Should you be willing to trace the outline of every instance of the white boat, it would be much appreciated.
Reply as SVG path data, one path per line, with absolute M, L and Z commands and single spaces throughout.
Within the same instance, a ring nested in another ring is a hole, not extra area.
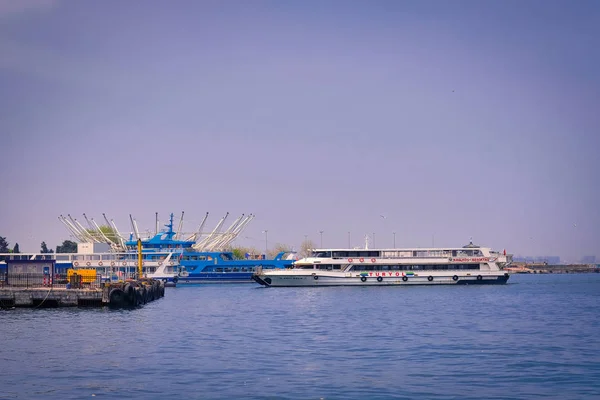
M 259 270 L 253 275 L 253 279 L 260 284 L 268 287 L 331 286 L 424 285 L 459 284 L 505 284 L 509 278 L 509 273 L 502 268 L 510 264 L 512 257 L 504 251 L 500 253 L 488 248 L 476 246 L 471 243 L 463 247 L 450 248 L 364 249 L 313 249 L 311 256 L 296 261 L 291 269 L 279 270 Z

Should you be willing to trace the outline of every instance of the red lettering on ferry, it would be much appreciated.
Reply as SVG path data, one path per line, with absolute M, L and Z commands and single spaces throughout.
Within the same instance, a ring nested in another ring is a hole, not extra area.
M 370 271 L 369 276 L 373 276 L 373 273 L 371 272 Z
M 400 273 L 398 272 L 396 272 L 396 276 L 400 276 Z
M 394 274 L 391 272 L 389 272 L 389 276 L 392 276 Z
M 486 262 L 490 261 L 490 258 L 486 257 L 480 257 L 476 258 L 454 258 L 450 261 L 455 262 Z

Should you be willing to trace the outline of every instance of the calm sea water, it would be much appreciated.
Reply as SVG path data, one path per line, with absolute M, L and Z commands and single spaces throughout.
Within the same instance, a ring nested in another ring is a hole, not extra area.
M 46 398 L 77 399 L 94 397 L 144 399 L 164 398 L 349 399 L 421 398 L 436 399 L 600 399 L 600 274 L 575 275 L 513 275 L 507 286 L 478 286 L 390 288 L 261 288 L 254 284 L 230 285 L 202 285 L 167 289 L 165 298 L 136 310 L 78 309 L 0 310 L 0 398 Z

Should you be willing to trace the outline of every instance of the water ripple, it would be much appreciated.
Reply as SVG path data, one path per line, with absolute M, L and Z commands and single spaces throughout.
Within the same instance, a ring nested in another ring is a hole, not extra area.
M 90 397 L 145 399 L 165 397 L 215 399 L 247 398 L 256 399 L 461 399 L 600 398 L 600 316 L 600 275 L 575 275 L 513 276 L 509 285 L 493 287 L 335 288 L 262 288 L 252 285 L 202 285 L 167 290 L 166 297 L 137 310 L 80 309 L 0 311 L 0 365 L 0 399 L 37 397 L 71 399 Z

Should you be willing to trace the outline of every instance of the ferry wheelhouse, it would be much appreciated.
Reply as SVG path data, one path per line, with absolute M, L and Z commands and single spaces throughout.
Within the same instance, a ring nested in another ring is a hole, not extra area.
M 281 270 L 259 270 L 252 276 L 256 282 L 267 287 L 328 286 L 380 286 L 384 285 L 497 284 L 505 284 L 510 276 L 503 268 L 511 263 L 511 257 L 505 251 L 501 253 L 488 248 L 476 246 L 472 242 L 467 246 L 456 248 L 419 248 L 397 249 L 315 249 L 309 257 L 296 261 L 291 269 Z

